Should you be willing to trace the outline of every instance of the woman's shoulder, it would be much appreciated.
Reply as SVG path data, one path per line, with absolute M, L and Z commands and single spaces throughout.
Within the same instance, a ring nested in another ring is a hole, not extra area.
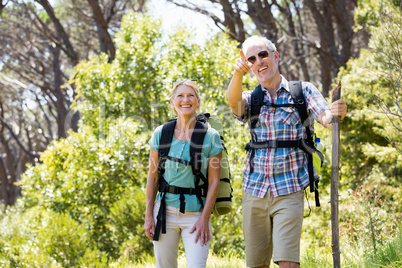
M 161 126 L 156 127 L 154 131 L 153 132 L 153 136 L 160 138 L 162 131 L 163 125 L 159 125 Z
M 205 149 L 214 155 L 218 153 L 219 153 L 222 148 L 222 146 L 219 132 L 215 129 L 211 127 L 209 127 L 207 131 L 207 133 L 206 137 L 204 141 Z
M 163 125 L 159 125 L 159 126 L 155 128 L 154 133 L 158 133 L 162 132 Z
M 157 150 L 158 150 L 159 142 L 161 137 L 162 129 L 163 125 L 159 125 L 161 126 L 156 127 L 153 133 L 149 142 L 151 146 L 152 149 Z
M 212 136 L 220 136 L 219 132 L 215 129 L 211 127 L 208 127 L 207 134 L 207 135 Z

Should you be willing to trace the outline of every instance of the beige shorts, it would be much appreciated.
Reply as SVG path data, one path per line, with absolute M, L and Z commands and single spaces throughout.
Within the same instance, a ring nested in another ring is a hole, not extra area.
M 300 245 L 304 207 L 303 190 L 298 192 L 282 196 L 274 197 L 268 192 L 264 198 L 259 198 L 251 195 L 243 191 L 243 227 L 246 249 L 246 261 L 247 267 L 257 267 L 270 264 L 273 252 L 274 257 L 273 259 L 275 263 L 282 261 L 287 261 L 299 263 Z

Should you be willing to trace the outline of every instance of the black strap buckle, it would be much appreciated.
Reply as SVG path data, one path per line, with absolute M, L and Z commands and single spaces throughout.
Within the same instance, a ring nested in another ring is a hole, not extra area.
M 246 146 L 245 148 L 246 150 L 255 149 L 274 148 L 278 148 L 278 141 L 276 140 L 268 140 L 270 141 L 262 142 L 249 142 Z
M 202 187 L 200 190 L 201 194 L 201 196 L 206 196 L 205 188 Z
M 268 142 L 268 146 L 266 147 L 271 148 L 276 148 L 279 146 L 277 146 L 278 144 L 277 140 L 269 140 Z

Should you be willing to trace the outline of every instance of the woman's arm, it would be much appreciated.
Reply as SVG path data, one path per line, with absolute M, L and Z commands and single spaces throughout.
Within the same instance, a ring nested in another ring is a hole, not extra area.
M 195 241 L 197 244 L 198 239 L 201 238 L 201 245 L 205 245 L 210 239 L 209 221 L 218 193 L 220 181 L 221 162 L 222 156 L 222 151 L 217 155 L 209 158 L 208 169 L 208 192 L 202 213 L 199 220 L 195 224 L 190 231 L 192 234 L 195 230 L 197 231 Z
M 153 216 L 153 212 L 154 204 L 158 188 L 159 179 L 158 172 L 158 152 L 151 148 L 150 152 L 149 161 L 149 169 L 147 178 L 146 195 L 146 204 L 145 221 L 144 228 L 146 236 L 151 240 L 153 240 L 153 235 L 155 232 L 155 224 Z

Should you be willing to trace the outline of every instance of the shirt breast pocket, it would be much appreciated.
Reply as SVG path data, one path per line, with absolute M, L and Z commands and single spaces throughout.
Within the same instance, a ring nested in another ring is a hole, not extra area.
M 278 113 L 280 114 L 281 121 L 286 125 L 291 125 L 291 126 L 300 124 L 301 122 L 301 121 L 300 117 L 296 109 L 292 107 L 282 107 L 278 109 Z

